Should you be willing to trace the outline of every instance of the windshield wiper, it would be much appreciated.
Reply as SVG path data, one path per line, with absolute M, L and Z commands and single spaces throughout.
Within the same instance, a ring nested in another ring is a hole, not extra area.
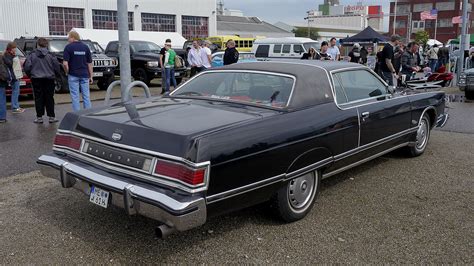
M 190 91 L 187 92 L 183 92 L 176 95 L 177 96 L 202 96 L 204 95 L 198 92 Z

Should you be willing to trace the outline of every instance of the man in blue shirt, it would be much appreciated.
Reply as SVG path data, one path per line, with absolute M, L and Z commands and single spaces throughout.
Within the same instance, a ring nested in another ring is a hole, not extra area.
M 68 73 L 68 79 L 70 94 L 71 95 L 73 111 L 80 111 L 80 92 L 82 92 L 83 104 L 84 109 L 91 108 L 89 84 L 93 82 L 93 72 L 91 51 L 85 43 L 80 42 L 80 37 L 78 33 L 72 30 L 68 35 L 68 40 L 69 44 L 64 48 L 64 58 L 63 62 L 66 73 Z

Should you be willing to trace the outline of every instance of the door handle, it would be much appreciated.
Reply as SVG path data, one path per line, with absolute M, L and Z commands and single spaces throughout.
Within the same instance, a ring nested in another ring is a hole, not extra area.
M 370 113 L 371 112 L 363 112 L 361 115 L 362 120 L 365 121 L 368 117 L 369 119 Z

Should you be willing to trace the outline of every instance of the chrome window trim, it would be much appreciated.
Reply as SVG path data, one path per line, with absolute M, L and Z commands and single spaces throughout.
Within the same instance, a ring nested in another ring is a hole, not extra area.
M 104 144 L 119 148 L 125 149 L 154 156 L 160 157 L 176 161 L 182 162 L 192 167 L 199 168 L 210 164 L 210 162 L 208 161 L 197 163 L 192 162 L 181 157 L 166 154 L 149 150 L 144 149 L 131 146 L 113 142 L 97 138 L 87 135 L 69 130 L 65 130 L 59 129 L 58 133 L 66 134 L 70 134 L 76 136 L 86 139 L 98 142 Z
M 272 109 L 280 110 L 284 110 L 290 107 L 290 103 L 293 97 L 294 92 L 296 84 L 296 77 L 292 75 L 281 73 L 268 71 L 246 70 L 231 70 L 224 69 L 222 70 L 208 70 L 200 73 L 190 79 L 168 95 L 170 96 L 181 97 L 183 96 L 173 95 L 181 89 L 183 85 L 203 75 L 211 73 L 220 73 L 224 72 L 233 73 L 242 73 L 263 74 L 268 75 L 285 77 L 293 79 L 293 83 L 290 94 L 285 107 L 280 108 L 274 107 Z M 246 102 L 221 99 L 219 99 L 224 101 L 245 104 Z M 209 100 L 213 100 L 213 98 L 207 97 L 199 97 L 199 99 Z M 267 107 L 262 105 L 258 104 L 256 106 Z
M 392 95 L 388 93 L 382 95 L 355 100 L 346 102 L 347 103 L 339 104 L 337 101 L 336 94 L 334 86 L 334 75 L 341 72 L 355 71 L 360 70 L 366 71 L 370 73 L 378 79 L 386 87 L 388 86 L 383 79 L 382 79 L 372 70 L 370 68 L 364 67 L 354 66 L 356 67 L 344 68 L 330 71 L 331 81 L 330 83 L 332 87 L 334 101 L 338 108 L 342 110 L 346 110 L 376 103 L 378 103 L 381 101 L 367 103 L 348 107 L 343 107 L 346 105 L 356 104 L 359 102 L 363 102 L 376 99 L 382 97 L 386 97 L 385 101 L 394 99 L 398 99 L 399 98 L 389 97 Z M 341 85 L 345 91 L 344 85 L 343 85 L 341 81 Z
M 97 165 L 104 168 L 135 177 L 148 181 L 152 183 L 163 185 L 170 187 L 179 189 L 185 192 L 192 193 L 190 194 L 199 192 L 206 191 L 208 186 L 208 182 L 203 186 L 196 188 L 191 188 L 187 186 L 180 185 L 180 184 L 177 180 L 169 181 L 169 179 L 164 180 L 156 178 L 155 176 L 142 174 L 135 171 L 131 171 L 127 169 L 121 167 L 117 167 L 112 165 L 108 163 L 103 163 L 94 159 L 75 152 L 70 151 L 65 149 L 53 148 L 54 151 L 58 151 L 64 153 L 73 158 L 78 160 L 87 162 L 93 165 Z M 209 179 L 210 168 L 211 167 L 207 166 L 205 178 L 207 182 Z

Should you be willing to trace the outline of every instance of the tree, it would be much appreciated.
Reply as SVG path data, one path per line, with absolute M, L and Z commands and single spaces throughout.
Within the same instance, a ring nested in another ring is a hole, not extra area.
M 425 46 L 427 42 L 429 39 L 429 33 L 426 31 L 420 31 L 416 33 L 415 34 L 415 41 L 419 44 L 423 46 Z
M 308 37 L 308 27 L 295 27 L 292 32 L 295 34 L 295 37 Z M 310 28 L 310 38 L 314 40 L 317 40 L 319 37 L 319 35 L 316 28 Z

